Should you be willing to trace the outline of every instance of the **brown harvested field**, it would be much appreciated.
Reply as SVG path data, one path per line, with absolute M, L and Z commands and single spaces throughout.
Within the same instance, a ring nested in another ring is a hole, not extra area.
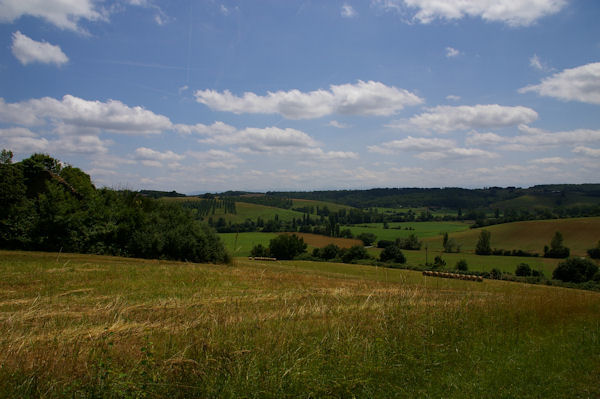
M 313 247 L 321 248 L 329 244 L 334 244 L 341 248 L 349 248 L 356 245 L 363 245 L 363 241 L 356 239 L 339 238 L 333 237 L 329 237 L 321 235 L 306 233 L 292 233 L 304 239 L 304 242 Z
M 542 254 L 544 246 L 549 244 L 556 231 L 560 231 L 564 238 L 564 245 L 570 248 L 572 255 L 584 256 L 587 250 L 595 246 L 600 239 L 600 217 L 592 217 L 588 218 L 581 218 L 546 220 L 518 222 L 490 226 L 483 228 L 491 233 L 491 248 L 512 249 L 520 249 Z M 462 249 L 468 251 L 474 250 L 480 233 L 482 229 L 473 229 L 449 235 L 463 245 Z M 439 245 L 441 249 L 441 241 L 439 237 L 424 240 L 430 242 L 430 248 Z

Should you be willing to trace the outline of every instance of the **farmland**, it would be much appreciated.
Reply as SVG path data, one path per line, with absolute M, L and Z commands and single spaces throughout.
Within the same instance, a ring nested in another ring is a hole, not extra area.
M 241 397 L 366 397 L 515 397 L 528 398 L 597 397 L 600 345 L 600 294 L 589 292 L 486 280 L 482 283 L 424 277 L 421 273 L 364 266 L 295 261 L 266 263 L 238 260 L 232 265 L 211 265 L 79 255 L 2 251 L 0 258 L 0 395 L 18 397 L 94 397 L 101 391 L 102 396 Z

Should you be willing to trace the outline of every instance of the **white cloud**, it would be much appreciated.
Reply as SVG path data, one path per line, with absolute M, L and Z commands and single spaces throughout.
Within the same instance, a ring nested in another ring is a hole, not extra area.
M 175 130 L 180 133 L 185 134 L 191 134 L 193 133 L 203 135 L 211 136 L 221 134 L 230 134 L 235 132 L 236 128 L 232 126 L 226 124 L 220 121 L 216 121 L 211 125 L 206 125 L 199 123 L 194 125 L 190 125 L 180 124 L 175 125 Z
M 492 133 L 487 133 L 469 132 L 465 141 L 467 145 L 493 146 L 503 150 L 518 151 L 533 151 L 556 147 L 575 146 L 579 146 L 580 150 L 575 152 L 585 153 L 583 145 L 591 143 L 595 144 L 600 142 L 600 130 L 578 129 L 570 131 L 550 132 L 538 128 L 534 128 L 524 125 L 519 125 L 519 130 L 522 134 L 515 136 L 507 137 Z
M 43 152 L 48 150 L 49 144 L 48 140 L 44 138 L 40 138 L 33 132 L 28 129 L 19 127 L 12 127 L 14 128 L 0 129 L 0 148 L 10 149 L 18 153 L 24 153 Z
M 146 147 L 138 147 L 134 153 L 134 157 L 139 160 L 144 161 L 160 162 L 164 161 L 171 162 L 183 160 L 185 157 L 185 155 L 177 154 L 169 150 L 164 152 L 157 151 Z
M 446 96 L 447 101 L 448 100 L 454 101 L 458 101 L 462 98 L 460 96 L 454 95 L 450 95 Z
M 347 18 L 352 18 L 357 16 L 358 15 L 354 8 L 350 5 L 346 3 L 344 3 L 341 8 L 340 12 L 342 17 Z
M 6 103 L 0 97 L 0 121 L 28 126 L 51 124 L 62 129 L 63 134 L 68 130 L 74 132 L 81 130 L 87 131 L 88 133 L 104 131 L 123 134 L 157 134 L 172 127 L 170 120 L 165 116 L 154 113 L 139 106 L 130 107 L 117 100 L 109 100 L 105 102 L 85 100 L 71 95 L 66 95 L 60 100 L 48 97 L 16 103 Z
M 86 20 L 91 21 L 102 20 L 106 18 L 96 7 L 94 1 L 90 0 L 0 0 L 0 22 L 6 22 L 11 23 L 23 16 L 31 16 L 43 19 L 61 29 L 77 31 L 81 33 L 86 33 L 79 25 L 80 20 Z
M 204 152 L 188 152 L 188 155 L 202 162 L 200 166 L 207 167 L 213 169 L 233 169 L 237 168 L 238 164 L 243 163 L 243 159 L 234 154 L 230 152 L 214 149 Z
M 460 51 L 451 47 L 446 47 L 446 57 L 449 58 L 453 58 L 458 56 L 459 54 L 460 56 Z
M 529 60 L 529 63 L 531 67 L 539 71 L 546 71 L 549 69 L 541 60 L 537 55 L 538 54 L 534 54 Z
M 538 115 L 533 109 L 521 106 L 516 106 L 512 107 L 493 104 L 491 105 L 459 106 L 439 106 L 429 109 L 424 113 L 412 117 L 407 121 L 396 121 L 388 125 L 388 127 L 406 129 L 414 129 L 424 131 L 432 131 L 440 133 L 444 133 L 452 131 L 482 128 L 495 128 L 511 126 L 533 122 L 537 119 Z
M 113 144 L 111 140 L 101 140 L 97 136 L 89 135 L 80 135 L 76 136 L 64 135 L 60 135 L 55 139 L 48 140 L 47 138 L 42 137 L 26 128 L 16 127 L 5 129 L 0 129 L 0 147 L 4 148 L 8 148 L 20 153 L 46 152 L 68 154 L 104 154 L 108 152 L 108 147 Z
M 428 151 L 445 150 L 455 146 L 455 142 L 447 139 L 433 138 L 415 138 L 409 135 L 407 138 L 399 140 L 395 140 L 378 145 L 373 145 L 368 147 L 369 151 L 384 154 L 393 154 L 402 151 L 417 151 L 424 152 Z
M 577 153 L 585 156 L 592 157 L 600 157 L 600 148 L 596 149 L 583 146 L 578 146 L 573 149 L 573 153 Z
M 468 17 L 478 17 L 491 22 L 501 22 L 511 26 L 528 26 L 543 17 L 557 13 L 567 4 L 567 0 L 443 0 L 372 0 L 373 4 L 384 9 L 411 15 L 412 20 L 425 24 L 430 23 L 436 19 L 449 20 L 456 20 Z
M 11 49 L 14 56 L 24 65 L 37 62 L 41 63 L 52 64 L 60 66 L 68 62 L 68 58 L 58 45 L 53 45 L 46 42 L 40 42 L 33 40 L 20 32 L 21 31 L 17 31 L 12 34 L 13 40 Z
M 541 165 L 562 165 L 567 164 L 572 161 L 561 157 L 548 157 L 546 158 L 541 158 L 530 160 L 529 163 Z
M 212 90 L 199 90 L 195 92 L 196 100 L 215 110 L 232 112 L 238 114 L 246 113 L 279 114 L 289 119 L 305 119 L 316 118 L 335 113 L 353 115 L 367 115 L 386 116 L 394 114 L 406 106 L 422 104 L 423 99 L 406 90 L 384 85 L 383 83 L 371 81 L 359 81 L 355 84 L 331 85 L 329 90 L 318 90 L 305 93 L 298 90 L 269 92 L 264 97 L 251 92 L 246 92 L 241 97 L 233 94 L 227 90 L 222 93 Z
M 600 62 L 596 63 L 592 63 L 570 69 L 566 69 L 547 78 L 543 79 L 541 83 L 537 85 L 530 85 L 523 88 L 519 89 L 519 93 L 535 92 L 541 95 L 569 101 L 578 101 L 593 104 L 600 104 Z
M 269 127 L 265 128 L 248 128 L 226 134 L 213 135 L 205 139 L 200 142 L 223 145 L 232 145 L 237 146 L 240 152 L 257 153 L 271 152 L 272 153 L 287 153 L 297 151 L 303 148 L 313 148 L 317 147 L 317 143 L 312 137 L 301 131 L 289 128 L 283 129 L 276 127 Z
M 335 120 L 332 120 L 326 125 L 334 127 L 341 129 L 350 127 L 349 126 L 349 125 L 341 123 Z

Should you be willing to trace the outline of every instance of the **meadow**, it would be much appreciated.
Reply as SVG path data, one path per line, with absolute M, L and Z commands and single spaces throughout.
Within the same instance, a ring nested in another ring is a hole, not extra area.
M 354 236 L 364 233 L 374 233 L 378 240 L 394 240 L 397 238 L 405 238 L 412 234 L 414 234 L 421 239 L 429 237 L 441 236 L 444 232 L 451 233 L 463 231 L 469 229 L 469 223 L 463 222 L 405 222 L 401 223 L 389 223 L 387 229 L 385 229 L 383 223 L 369 223 L 347 226 L 343 226 L 342 229 L 349 228 Z
M 1 251 L 0 262 L 0 397 L 38 398 L 193 397 L 320 398 L 324 397 L 531 398 L 584 398 L 600 396 L 600 293 L 488 280 L 481 283 L 433 278 L 411 271 L 318 262 L 260 262 L 237 259 L 230 265 L 213 265 L 68 254 Z

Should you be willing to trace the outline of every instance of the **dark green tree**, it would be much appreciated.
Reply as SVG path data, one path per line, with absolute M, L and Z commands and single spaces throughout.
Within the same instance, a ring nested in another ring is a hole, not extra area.
M 357 238 L 361 240 L 365 246 L 369 246 L 374 242 L 376 241 L 376 237 L 375 234 L 371 233 L 366 233 L 366 232 L 358 235 Z
M 515 271 L 515 275 L 518 276 L 530 276 L 532 275 L 532 271 L 531 267 L 528 264 L 524 263 L 519 263 L 516 268 Z
M 348 249 L 343 251 L 341 258 L 344 263 L 349 263 L 355 260 L 366 259 L 370 258 L 370 257 L 365 248 L 359 245 L 355 245 Z
M 270 240 L 269 251 L 272 256 L 278 259 L 291 259 L 305 252 L 306 252 L 307 245 L 302 238 L 299 237 L 295 234 L 287 235 L 289 234 L 282 234 L 273 239 Z
M 387 262 L 402 263 L 400 264 L 406 263 L 406 258 L 402 252 L 401 248 L 395 244 L 386 247 L 380 254 L 380 260 L 383 262 Z
M 555 279 L 567 282 L 582 283 L 591 280 L 598 271 L 598 266 L 592 261 L 588 259 L 577 257 L 571 257 L 559 263 L 553 272 L 552 278 Z
M 569 256 L 570 252 L 569 248 L 565 247 L 563 243 L 563 237 L 561 232 L 557 231 L 553 237 L 550 244 L 550 249 L 546 245 L 544 248 L 544 257 L 551 258 L 566 258 Z
M 456 263 L 455 268 L 460 271 L 467 271 L 468 269 L 468 265 L 466 260 L 465 259 L 461 259 Z
M 482 230 L 479 236 L 478 243 L 477 241 L 475 252 L 479 255 L 490 255 L 492 251 L 491 248 L 490 244 L 491 240 L 491 234 L 490 232 L 486 230 Z

